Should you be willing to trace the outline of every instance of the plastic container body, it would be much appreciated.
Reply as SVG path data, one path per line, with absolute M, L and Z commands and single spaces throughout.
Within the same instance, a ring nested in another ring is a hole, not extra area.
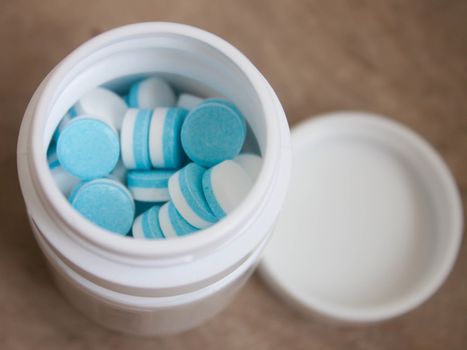
M 85 43 L 60 62 L 37 89 L 25 113 L 20 132 L 17 149 L 19 178 L 33 232 L 51 268 L 57 285 L 73 305 L 100 324 L 112 329 L 134 334 L 151 335 L 173 333 L 189 329 L 208 319 L 224 308 L 255 268 L 283 203 L 289 179 L 291 157 L 288 124 L 276 95 L 262 75 L 239 51 L 218 37 L 194 27 L 170 23 L 142 23 L 118 28 L 100 35 Z M 53 182 L 46 160 L 47 146 L 62 115 L 87 91 L 96 86 L 104 85 L 123 92 L 133 80 L 155 73 L 166 79 L 178 90 L 202 96 L 224 96 L 237 104 L 246 118 L 256 141 L 263 160 L 263 166 L 254 187 L 241 205 L 225 219 L 206 230 L 180 239 L 161 241 L 135 240 L 110 233 L 92 224 L 75 212 Z

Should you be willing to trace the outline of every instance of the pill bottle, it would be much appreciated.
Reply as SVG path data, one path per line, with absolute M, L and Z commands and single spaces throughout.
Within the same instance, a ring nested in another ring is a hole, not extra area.
M 96 322 L 113 330 L 147 336 L 175 333 L 190 329 L 211 318 L 225 307 L 255 269 L 282 205 L 288 185 L 291 163 L 289 129 L 281 104 L 267 81 L 248 59 L 230 44 L 215 35 L 187 25 L 155 22 L 129 25 L 108 31 L 84 43 L 59 63 L 42 82 L 34 94 L 26 110 L 21 127 L 17 151 L 19 179 L 33 233 L 47 261 L 57 286 L 72 305 Z M 103 85 L 118 90 L 138 78 L 153 74 L 161 75 L 178 90 L 202 96 L 223 96 L 234 102 L 243 112 L 256 139 L 263 159 L 263 166 L 252 190 L 239 207 L 223 220 L 209 228 L 187 237 L 161 241 L 138 240 L 113 234 L 94 225 L 74 210 L 54 183 L 46 161 L 47 146 L 60 119 L 83 94 L 94 87 Z

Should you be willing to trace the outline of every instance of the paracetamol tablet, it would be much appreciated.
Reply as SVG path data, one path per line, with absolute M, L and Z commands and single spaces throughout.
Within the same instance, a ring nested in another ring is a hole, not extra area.
M 159 221 L 161 229 L 165 237 L 169 239 L 190 234 L 197 231 L 198 229 L 187 222 L 184 217 L 180 214 L 173 204 L 172 202 L 167 202 L 160 208 L 159 213 Z
M 125 235 L 128 233 L 133 223 L 135 208 L 134 202 L 132 197 L 128 190 L 123 185 L 116 181 L 109 179 L 104 178 L 80 183 L 75 188 L 70 195 L 69 200 L 72 206 L 85 217 L 97 225 L 118 234 Z
M 81 179 L 87 180 L 108 175 L 114 168 L 118 161 L 120 153 L 120 146 L 117 132 L 112 127 L 98 119 L 89 116 L 81 116 L 73 119 L 60 134 L 57 143 L 57 157 L 62 167 L 71 174 Z
M 151 168 L 151 164 L 149 150 L 149 136 L 150 124 L 153 112 L 149 109 L 128 109 L 125 115 L 122 125 L 120 137 L 122 160 L 125 166 L 129 169 L 135 169 L 146 170 Z
M 101 120 L 118 130 L 120 130 L 123 119 L 127 108 L 126 104 L 122 98 L 114 92 L 102 87 L 98 87 L 89 91 L 82 97 L 76 103 L 70 110 L 70 114 L 73 116 L 82 115 L 89 115 Z
M 216 97 L 213 97 L 206 99 L 202 102 L 205 103 L 210 103 L 210 102 L 214 103 L 218 103 L 230 108 L 238 114 L 242 116 L 242 114 L 238 107 L 232 102 L 224 98 Z
M 182 126 L 188 111 L 182 108 L 156 108 L 152 115 L 149 132 L 149 152 L 152 166 L 156 168 L 176 169 L 181 167 L 185 163 L 187 158 L 181 144 L 180 134 Z
M 128 105 L 132 108 L 145 108 L 168 107 L 174 106 L 176 102 L 175 93 L 168 83 L 164 80 L 158 77 L 149 77 L 151 78 L 144 79 L 133 84 L 130 89 L 127 99 Z
M 168 185 L 169 178 L 173 175 L 174 171 L 166 170 L 161 170 L 139 171 L 133 170 L 128 172 L 127 179 L 128 188 L 132 194 L 134 199 L 143 202 L 164 202 L 170 200 Z
M 210 167 L 219 163 L 227 159 L 232 159 L 239 154 L 244 142 L 246 134 L 246 125 L 243 116 L 237 112 L 237 110 L 224 103 L 213 101 L 209 102 L 204 102 L 189 113 L 183 125 L 181 133 L 181 141 L 186 154 L 194 162 L 205 167 Z
M 150 208 L 136 218 L 133 224 L 132 229 L 132 233 L 134 238 L 141 239 L 165 239 L 165 237 L 160 226 L 159 219 L 159 211 L 161 207 L 159 205 L 155 205 Z
M 202 185 L 202 180 L 205 169 L 195 163 L 191 163 L 186 166 L 174 174 L 169 180 L 169 193 L 172 201 L 178 212 L 193 226 L 200 228 L 207 228 L 219 220 L 212 212 L 204 196 Z
M 238 164 L 231 160 L 227 160 L 207 170 L 204 174 L 202 182 L 204 194 L 208 204 L 213 213 L 220 219 L 224 217 L 235 209 L 244 199 L 252 187 L 252 180 L 245 170 Z

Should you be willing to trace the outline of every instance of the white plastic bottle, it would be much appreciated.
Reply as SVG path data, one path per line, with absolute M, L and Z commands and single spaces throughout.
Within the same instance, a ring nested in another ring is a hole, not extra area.
M 208 319 L 224 308 L 255 268 L 282 205 L 289 180 L 290 159 L 289 131 L 285 116 L 277 97 L 264 78 L 246 57 L 228 43 L 214 35 L 193 27 L 171 23 L 141 23 L 118 28 L 100 35 L 83 44 L 56 66 L 37 89 L 27 109 L 22 123 L 17 150 L 19 179 L 34 234 L 51 267 L 57 285 L 71 303 L 91 318 L 109 328 L 133 334 L 152 335 L 179 332 L 193 327 Z M 87 91 L 103 84 L 116 89 L 123 89 L 134 79 L 154 73 L 164 77 L 178 90 L 201 96 L 225 96 L 239 106 L 256 136 L 263 158 L 262 169 L 253 188 L 241 206 L 219 223 L 199 233 L 179 239 L 163 241 L 144 241 L 118 236 L 97 227 L 75 212 L 54 183 L 46 161 L 47 146 L 62 115 Z

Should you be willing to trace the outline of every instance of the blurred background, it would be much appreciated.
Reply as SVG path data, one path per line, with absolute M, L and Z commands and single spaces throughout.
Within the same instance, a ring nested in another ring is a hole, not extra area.
M 221 36 L 236 46 L 249 57 L 269 81 L 279 96 L 291 125 L 316 114 L 343 109 L 364 110 L 382 114 L 406 124 L 424 137 L 441 153 L 457 180 L 466 207 L 467 195 L 467 2 L 462 0 L 390 1 L 259 1 L 253 0 L 231 1 L 119 1 L 104 0 L 84 1 L 26 1 L 0 0 L 0 104 L 1 108 L 0 129 L 0 205 L 2 225 L 0 236 L 0 349 L 196 349 L 467 349 L 467 243 L 463 244 L 458 260 L 449 278 L 440 291 L 424 305 L 400 318 L 380 324 L 361 327 L 330 324 L 318 319 L 304 318 L 273 295 L 255 274 L 229 307 L 214 319 L 197 329 L 180 335 L 154 339 L 141 339 L 112 333 L 90 322 L 69 306 L 54 287 L 28 225 L 16 175 L 15 151 L 17 134 L 26 105 L 40 81 L 69 52 L 91 37 L 116 26 L 143 21 L 174 21 L 197 26 Z

